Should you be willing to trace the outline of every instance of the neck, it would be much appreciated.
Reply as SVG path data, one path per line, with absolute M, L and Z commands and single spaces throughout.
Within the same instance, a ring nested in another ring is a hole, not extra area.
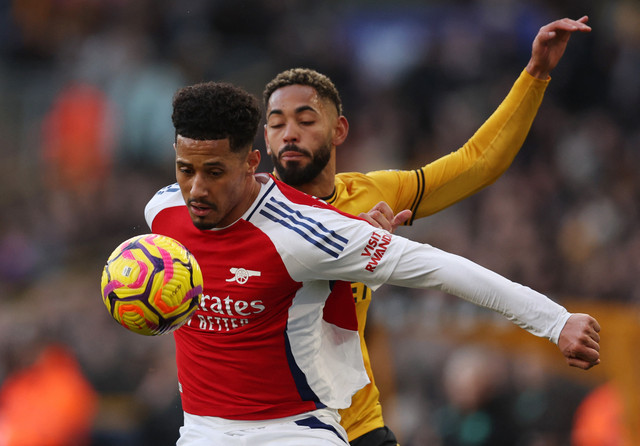
M 325 198 L 329 196 L 333 193 L 335 186 L 335 173 L 333 172 L 328 173 L 326 169 L 311 181 L 301 185 L 293 186 L 298 190 L 310 195 L 320 198 Z
M 247 199 L 244 203 L 243 209 L 241 215 L 249 209 L 256 199 L 259 194 L 261 186 L 260 182 L 258 180 L 255 175 L 251 175 L 250 179 L 250 183 L 247 189 Z
M 250 175 L 247 179 L 247 184 L 241 200 L 234 208 L 217 226 L 219 228 L 223 228 L 232 224 L 236 221 L 249 209 L 256 199 L 260 191 L 260 184 L 254 175 Z

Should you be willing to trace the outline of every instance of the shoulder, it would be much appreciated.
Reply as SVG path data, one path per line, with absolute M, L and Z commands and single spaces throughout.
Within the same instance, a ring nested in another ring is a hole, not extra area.
M 346 212 L 357 215 L 362 212 L 367 212 L 376 204 L 381 201 L 387 202 L 396 212 L 409 207 L 417 192 L 421 180 L 424 176 L 422 172 L 402 170 L 381 170 L 365 173 L 341 173 L 336 175 L 334 194 L 326 200 L 330 203 Z
M 181 194 L 179 184 L 175 183 L 164 187 L 154 194 L 145 207 L 144 214 L 147 222 L 151 227 L 151 223 L 162 210 L 173 207 L 184 206 L 184 201 Z
M 245 220 L 259 229 L 277 245 L 279 250 L 297 258 L 306 258 L 312 254 L 309 250 L 309 243 L 325 253 L 335 257 L 343 250 L 350 237 L 350 233 L 359 225 L 368 223 L 361 219 L 345 213 L 317 198 L 301 192 L 279 181 L 275 180 L 272 184 L 268 185 L 267 192 L 259 198 L 259 202 Z
M 277 194 L 274 194 L 274 197 L 280 196 L 292 205 L 294 205 L 298 211 L 308 213 L 314 213 L 321 210 L 350 218 L 357 218 L 340 210 L 332 205 L 323 200 L 300 191 L 278 180 L 274 180 L 277 190 Z

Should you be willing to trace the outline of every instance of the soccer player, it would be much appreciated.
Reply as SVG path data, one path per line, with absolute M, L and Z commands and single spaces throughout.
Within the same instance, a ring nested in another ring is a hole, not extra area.
M 209 82 L 182 88 L 174 95 L 172 120 L 175 128 L 176 183 L 160 190 L 145 207 L 145 217 L 152 232 L 172 237 L 183 243 L 198 259 L 204 278 L 204 291 L 197 311 L 187 324 L 174 332 L 179 385 L 185 418 L 177 446 L 226 445 L 347 445 L 347 433 L 339 423 L 338 409 L 347 408 L 354 393 L 369 382 L 364 366 L 350 281 L 361 282 L 373 290 L 384 283 L 412 287 L 439 289 L 496 311 L 530 332 L 555 342 L 570 364 L 587 369 L 599 363 L 599 323 L 589 315 L 571 313 L 543 295 L 511 281 L 461 257 L 392 234 L 361 219 L 341 212 L 323 201 L 296 190 L 266 174 L 256 174 L 261 152 L 251 148 L 261 116 L 257 98 L 230 84 Z
M 367 173 L 336 173 L 336 148 L 346 140 L 349 128 L 347 119 L 343 116 L 340 95 L 331 80 L 316 71 L 305 69 L 291 69 L 278 74 L 265 88 L 263 95 L 267 121 L 264 132 L 267 151 L 273 161 L 276 177 L 299 190 L 321 198 L 344 212 L 375 220 L 389 231 L 408 219 L 409 224 L 415 219 L 431 215 L 473 194 L 496 180 L 510 165 L 525 140 L 550 79 L 550 73 L 560 61 L 572 32 L 589 32 L 591 28 L 586 25 L 588 18 L 584 16 L 578 20 L 562 19 L 543 26 L 533 41 L 531 58 L 501 105 L 462 148 L 427 165 L 411 171 L 379 171 Z M 353 446 L 392 446 L 396 444 L 395 436 L 384 424 L 378 391 L 374 381 L 364 336 L 366 316 L 371 299 L 371 289 L 361 284 L 352 284 L 356 303 L 362 349 L 371 383 L 354 396 L 351 407 L 341 412 L 342 420 Z M 371 208 L 370 218 L 363 214 Z

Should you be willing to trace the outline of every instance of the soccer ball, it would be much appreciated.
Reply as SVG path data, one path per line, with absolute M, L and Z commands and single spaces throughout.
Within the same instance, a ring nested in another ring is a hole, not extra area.
M 203 288 L 203 278 L 201 270 L 194 256 L 180 243 L 169 237 L 153 234 L 146 234 L 133 237 L 123 242 L 112 252 L 103 270 L 101 282 L 102 299 L 112 317 L 124 327 L 139 334 L 150 336 L 160 335 L 175 330 L 188 321 L 198 307 Z

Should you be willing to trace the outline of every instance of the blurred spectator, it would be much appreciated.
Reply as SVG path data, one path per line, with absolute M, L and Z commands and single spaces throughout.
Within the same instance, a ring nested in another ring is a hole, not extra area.
M 52 218 L 51 235 L 59 237 L 64 244 L 71 243 L 74 237 L 77 241 L 97 235 L 91 230 L 97 227 L 102 215 L 96 211 L 95 202 L 105 202 L 106 184 L 111 174 L 114 147 L 113 140 L 113 117 L 110 103 L 106 95 L 99 89 L 89 84 L 72 82 L 60 91 L 44 119 L 42 133 L 42 169 L 46 194 L 46 202 Z
M 484 348 L 472 346 L 459 348 L 451 354 L 443 368 L 443 382 L 445 398 L 444 404 L 436 411 L 435 420 L 443 446 L 504 446 L 516 444 L 518 430 L 512 418 L 508 389 L 506 361 L 497 352 Z
M 36 354 L 35 361 L 29 364 L 14 364 L 19 367 L 9 375 L 0 389 L 0 443 L 4 446 L 76 446 L 89 445 L 90 435 L 97 407 L 96 393 L 83 375 L 74 357 L 65 347 L 58 345 L 44 345 L 41 350 L 33 352 L 29 347 L 22 355 Z
M 23 287 L 28 286 L 29 282 L 35 278 L 42 261 L 40 249 L 38 247 L 24 228 L 21 228 L 16 224 L 5 222 L 0 218 L 0 231 L 2 235 L 0 237 L 0 294 L 7 300 L 19 294 Z
M 587 386 L 551 372 L 545 365 L 544 357 L 533 352 L 513 356 L 512 389 L 512 417 L 513 423 L 518 432 L 516 444 L 520 446 L 567 446 L 570 442 L 573 415 L 581 400 L 589 390 Z
M 43 123 L 43 166 L 48 187 L 71 194 L 74 200 L 86 195 L 92 195 L 109 176 L 112 162 L 113 142 L 112 110 L 105 94 L 97 88 L 87 84 L 72 83 L 64 88 L 56 98 Z
M 612 382 L 608 382 L 597 387 L 585 398 L 576 411 L 571 440 L 571 446 L 632 446 L 625 418 L 625 412 L 623 400 L 620 394 L 621 390 Z M 640 419 L 632 423 L 636 428 L 640 427 Z

